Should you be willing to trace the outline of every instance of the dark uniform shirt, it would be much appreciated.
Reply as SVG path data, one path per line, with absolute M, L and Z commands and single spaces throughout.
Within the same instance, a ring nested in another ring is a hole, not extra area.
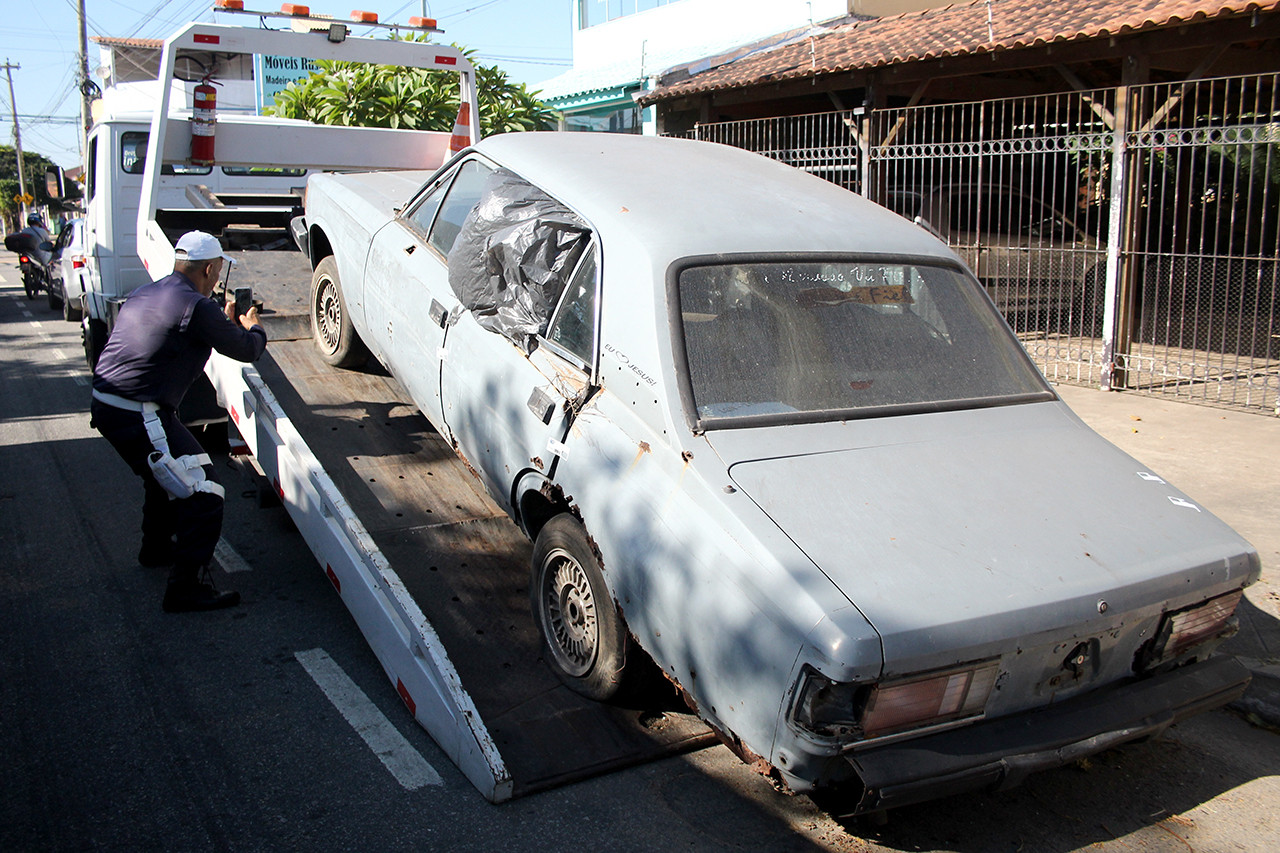
M 93 389 L 140 402 L 156 402 L 168 409 L 175 409 L 200 373 L 213 349 L 243 363 L 254 361 L 266 350 L 266 331 L 258 324 L 247 330 L 227 318 L 222 307 L 211 298 L 201 296 L 185 276 L 176 271 L 165 278 L 137 289 L 122 306 L 114 328 L 96 367 Z

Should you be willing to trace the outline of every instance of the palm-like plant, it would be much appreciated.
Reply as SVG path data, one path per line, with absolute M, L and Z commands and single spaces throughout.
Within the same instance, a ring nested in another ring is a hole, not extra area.
M 274 108 L 265 110 L 270 114 L 331 125 L 399 128 L 450 131 L 458 111 L 458 78 L 450 72 L 325 60 L 317 63 L 321 70 L 300 81 L 291 83 L 276 96 Z M 481 126 L 483 135 L 555 128 L 557 114 L 523 84 L 513 84 L 499 68 L 476 63 L 473 51 L 462 51 L 475 66 Z

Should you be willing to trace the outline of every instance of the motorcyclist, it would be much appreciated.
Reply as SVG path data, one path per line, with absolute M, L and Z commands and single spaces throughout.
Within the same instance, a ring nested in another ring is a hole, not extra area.
M 27 225 L 20 233 L 29 234 L 34 238 L 31 254 L 41 267 L 47 267 L 51 257 L 51 252 L 43 247 L 44 243 L 53 241 L 50 233 L 44 226 L 42 216 L 34 211 L 27 216 Z

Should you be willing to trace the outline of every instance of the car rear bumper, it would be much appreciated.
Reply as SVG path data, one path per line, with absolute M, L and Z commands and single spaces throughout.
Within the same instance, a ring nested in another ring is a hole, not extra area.
M 1095 692 L 1046 708 L 978 723 L 971 726 L 845 755 L 862 784 L 863 792 L 851 813 L 864 813 L 923 801 L 975 789 L 999 790 L 1015 786 L 1032 772 L 1060 766 L 1126 742 L 1158 734 L 1181 719 L 1221 706 L 1241 696 L 1250 681 L 1250 671 L 1232 657 L 1222 656 L 1145 679 Z M 855 803 L 841 802 L 845 809 Z

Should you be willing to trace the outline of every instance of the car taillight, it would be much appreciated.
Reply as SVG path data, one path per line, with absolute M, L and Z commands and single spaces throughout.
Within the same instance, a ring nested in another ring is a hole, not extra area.
M 860 723 L 865 737 L 873 738 L 909 729 L 924 727 L 982 714 L 999 672 L 997 661 L 989 661 L 960 668 L 879 684 L 870 691 Z
M 73 269 L 80 269 L 85 267 L 85 261 L 81 258 L 74 258 L 72 261 L 72 265 Z
M 1165 615 L 1166 622 L 1158 636 L 1164 638 L 1162 659 L 1175 657 L 1232 627 L 1232 618 L 1243 593 L 1242 589 L 1210 600 L 1194 607 Z

